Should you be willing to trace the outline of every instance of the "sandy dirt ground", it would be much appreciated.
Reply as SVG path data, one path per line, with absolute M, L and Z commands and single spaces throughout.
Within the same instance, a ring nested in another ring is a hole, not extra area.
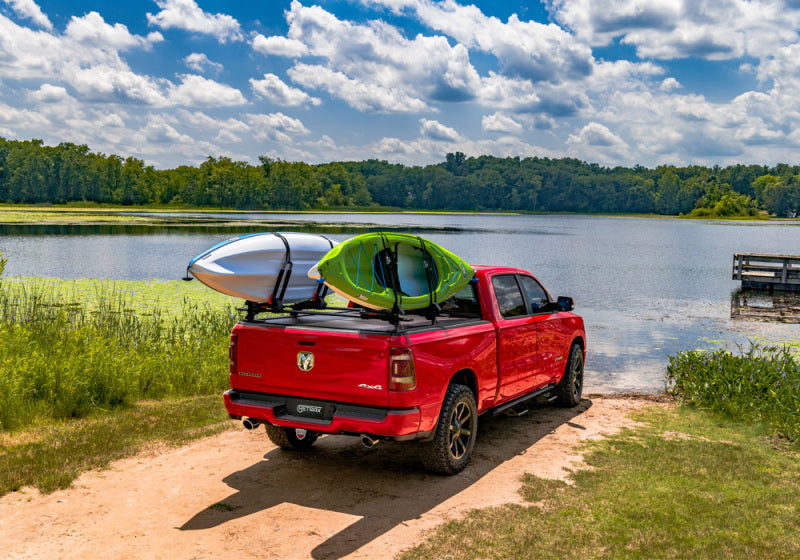
M 82 475 L 70 489 L 43 496 L 31 489 L 0 497 L 0 558 L 15 559 L 228 559 L 388 559 L 420 542 L 430 530 L 446 520 L 459 517 L 468 510 L 521 501 L 518 491 L 523 473 L 562 479 L 581 462 L 576 444 L 632 425 L 628 412 L 652 403 L 638 399 L 589 397 L 574 409 L 536 408 L 522 417 L 482 419 L 473 460 L 464 472 L 447 478 L 422 471 L 415 444 L 384 442 L 369 450 L 352 437 L 322 437 L 310 453 L 289 452 L 274 448 L 261 428 L 250 433 L 239 427 L 215 436 L 157 454 L 149 453 L 114 463 L 109 469 Z

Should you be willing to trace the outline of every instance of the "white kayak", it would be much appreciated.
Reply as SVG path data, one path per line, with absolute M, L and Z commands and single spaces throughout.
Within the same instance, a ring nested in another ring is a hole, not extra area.
M 194 277 L 210 288 L 225 294 L 257 303 L 296 303 L 312 299 L 320 284 L 306 274 L 336 243 L 321 235 L 302 233 L 275 233 L 268 232 L 244 235 L 221 242 L 190 260 L 187 271 Z

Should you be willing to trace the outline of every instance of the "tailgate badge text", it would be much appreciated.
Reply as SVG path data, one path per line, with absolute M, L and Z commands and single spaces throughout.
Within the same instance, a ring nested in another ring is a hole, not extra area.
M 382 390 L 382 385 L 377 385 L 361 384 L 357 386 L 360 388 L 371 390 Z
M 297 364 L 299 369 L 306 372 L 311 370 L 314 366 L 314 354 L 311 352 L 299 352 L 297 355 Z

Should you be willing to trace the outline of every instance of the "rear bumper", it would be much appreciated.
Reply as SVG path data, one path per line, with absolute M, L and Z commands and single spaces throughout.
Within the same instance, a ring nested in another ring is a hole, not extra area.
M 391 409 L 325 401 L 314 401 L 332 412 L 327 419 L 299 416 L 287 406 L 287 401 L 296 400 L 285 396 L 241 391 L 232 389 L 224 392 L 224 401 L 227 412 L 234 418 L 249 417 L 280 426 L 307 429 L 330 434 L 342 433 L 375 435 L 403 439 L 409 439 L 428 434 L 419 434 L 420 420 L 420 412 L 419 408 L 401 409 Z

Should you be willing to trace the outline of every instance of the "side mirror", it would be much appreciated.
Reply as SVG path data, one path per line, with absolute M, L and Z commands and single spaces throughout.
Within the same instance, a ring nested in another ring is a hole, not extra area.
M 557 303 L 562 311 L 572 311 L 574 308 L 574 302 L 571 297 L 563 296 L 559 296 L 557 299 Z

